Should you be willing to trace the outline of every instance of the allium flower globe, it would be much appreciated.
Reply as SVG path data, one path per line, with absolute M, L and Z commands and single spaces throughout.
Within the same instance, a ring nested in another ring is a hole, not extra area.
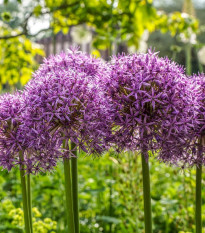
M 143 152 L 146 158 L 148 158 L 148 150 L 157 151 L 164 145 L 169 145 L 169 141 L 180 142 L 175 144 L 175 148 L 178 150 L 188 142 L 184 138 L 184 134 L 188 123 L 192 122 L 192 118 L 188 105 L 190 97 L 186 90 L 187 80 L 182 67 L 171 61 L 167 58 L 161 58 L 155 53 L 149 50 L 148 54 L 135 54 L 126 56 L 124 55 L 112 58 L 110 66 L 111 72 L 111 78 L 109 84 L 108 94 L 112 99 L 115 111 L 114 126 L 115 143 L 120 150 L 125 148 L 133 150 L 139 150 Z M 173 154 L 169 154 L 165 159 L 171 159 Z
M 205 164 L 205 159 L 203 155 L 205 151 L 205 76 L 204 74 L 200 74 L 198 75 L 194 75 L 191 77 L 189 77 L 189 84 L 191 91 L 192 99 L 193 97 L 194 106 L 190 106 L 192 107 L 192 112 L 194 112 L 194 120 L 195 118 L 194 126 L 190 128 L 189 134 L 193 135 L 192 136 L 191 147 L 191 152 L 189 156 L 190 157 L 191 165 L 195 165 L 193 164 L 200 165 Z
M 87 153 L 101 153 L 106 147 L 106 141 L 109 136 L 109 127 L 110 117 L 108 113 L 109 111 L 109 104 L 106 100 L 103 90 L 105 81 L 103 80 L 108 78 L 108 70 L 105 64 L 100 60 L 74 50 L 75 51 L 70 51 L 68 55 L 62 53 L 59 55 L 53 56 L 44 62 L 39 69 L 34 75 L 34 79 L 29 82 L 25 88 L 24 94 L 27 105 L 27 117 L 38 123 L 40 125 L 44 125 L 48 126 L 48 130 L 51 135 L 56 134 L 61 142 L 64 140 L 73 142 L 76 146 L 75 150 L 79 148 Z M 66 150 L 63 157 L 68 157 L 73 156 L 72 151 L 68 154 Z
M 7 94 L 2 95 L 0 98 L 0 147 L 1 151 L 0 160 L 0 165 L 4 168 L 9 170 L 16 165 L 19 161 L 18 152 L 23 149 L 21 143 L 23 139 L 22 135 L 19 129 L 20 121 L 19 116 L 21 112 L 23 109 L 22 99 L 20 94 L 16 93 L 15 95 Z
M 1 108 L 0 117 L 0 150 L 1 148 L 0 157 L 0 166 L 3 166 L 3 168 L 9 170 L 13 167 L 22 164 L 27 166 L 25 168 L 27 173 L 35 173 L 39 171 L 48 170 L 55 166 L 56 162 L 53 156 L 55 155 L 55 142 L 50 138 L 46 134 L 46 129 L 40 128 L 38 134 L 33 124 L 27 125 L 24 119 L 25 102 L 23 97 L 18 91 L 14 94 L 5 94 L 0 97 L 0 110 Z M 19 156 L 19 152 L 23 152 L 24 156 L 24 161 Z M 44 153 L 45 154 L 44 159 L 40 159 Z M 42 137 L 41 144 L 38 140 Z

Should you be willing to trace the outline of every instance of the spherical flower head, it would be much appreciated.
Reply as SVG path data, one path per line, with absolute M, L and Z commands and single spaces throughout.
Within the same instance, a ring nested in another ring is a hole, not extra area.
M 50 134 L 56 133 L 59 135 L 60 141 L 65 140 L 74 142 L 77 147 L 89 153 L 101 153 L 105 148 L 105 143 L 108 133 L 108 122 L 110 117 L 108 113 L 108 102 L 107 102 L 103 91 L 105 82 L 103 82 L 104 78 L 108 78 L 108 69 L 104 69 L 105 65 L 101 61 L 82 53 L 76 51 L 72 51 L 67 55 L 63 53 L 59 55 L 53 56 L 44 62 L 44 63 L 34 75 L 34 79 L 25 87 L 24 95 L 27 103 L 27 118 L 33 121 L 37 122 L 41 125 L 48 125 Z M 68 157 L 72 156 L 72 151 L 63 155 Z
M 195 165 L 201 163 L 200 159 L 197 158 L 197 147 L 199 136 L 199 127 L 200 121 L 198 116 L 200 108 L 199 94 L 201 89 L 200 85 L 196 85 L 195 78 L 191 77 L 186 77 L 183 83 L 184 88 L 183 89 L 183 100 L 185 103 L 185 105 L 180 105 L 183 113 L 179 115 L 179 119 L 177 123 L 177 130 L 171 137 L 169 135 L 161 146 L 161 149 L 159 155 L 159 159 L 170 164 L 174 164 L 183 167 L 183 168 Z M 178 127 L 182 123 L 180 122 L 184 122 L 183 127 Z M 172 119 L 172 115 L 170 115 L 169 119 L 170 123 Z M 166 136 L 166 130 L 164 133 Z
M 190 78 L 190 85 L 192 85 L 195 90 L 196 91 L 192 92 L 194 96 L 195 99 L 196 97 L 197 104 L 198 102 L 197 115 L 196 117 L 197 121 L 195 127 L 195 132 L 199 135 L 203 137 L 205 134 L 205 75 L 203 74 L 197 74 L 199 75 L 194 75 L 191 77 Z
M 0 97 L 0 151 L 0 166 L 3 166 L 4 169 L 11 170 L 12 167 L 19 165 L 21 170 L 21 165 L 25 165 L 25 169 L 27 173 L 35 172 L 40 170 L 50 163 L 48 159 L 44 164 L 37 159 L 36 155 L 43 153 L 47 153 L 49 148 L 54 154 L 54 147 L 55 143 L 52 143 L 52 151 L 48 145 L 49 139 L 46 140 L 46 145 L 43 145 L 37 142 L 39 135 L 33 132 L 33 128 L 27 127 L 25 125 L 24 119 L 23 117 L 26 106 L 22 95 L 18 91 L 14 94 L 5 94 Z M 24 155 L 24 159 L 19 157 L 20 150 Z M 43 131 L 41 135 L 45 138 L 45 131 Z M 38 168 L 41 167 L 41 169 Z
M 112 103 L 111 99 L 107 96 L 105 91 L 109 82 L 110 76 L 110 71 L 109 67 L 105 62 L 105 61 L 99 58 L 94 57 L 81 51 L 79 51 L 77 47 L 71 47 L 67 53 L 62 52 L 58 55 L 51 55 L 48 59 L 44 59 L 44 63 L 40 65 L 39 69 L 33 75 L 36 80 L 51 74 L 58 74 L 62 72 L 68 72 L 72 69 L 77 73 L 83 73 L 89 80 L 93 84 L 88 84 L 92 86 L 92 91 L 94 95 L 99 97 L 91 97 L 95 99 L 95 106 L 97 106 L 98 110 L 99 119 L 103 119 L 103 122 L 98 121 L 98 125 L 101 125 L 101 129 L 98 134 L 104 134 L 104 145 L 109 143 L 111 132 L 110 127 L 112 115 L 111 110 Z M 91 130 L 94 127 L 94 126 L 89 129 Z M 90 109 L 93 110 L 92 106 Z M 95 125 L 95 123 L 92 124 Z
M 108 92 L 112 99 L 116 113 L 114 119 L 114 132 L 116 145 L 121 149 L 127 148 L 133 150 L 140 150 L 144 152 L 148 158 L 147 150 L 159 150 L 162 144 L 168 140 L 173 140 L 177 132 L 181 132 L 186 130 L 186 117 L 182 118 L 183 114 L 189 114 L 186 111 L 187 98 L 186 94 L 186 79 L 183 68 L 167 58 L 161 58 L 155 53 L 149 50 L 148 54 L 135 54 L 126 56 L 124 55 L 112 58 L 110 66 L 111 70 L 111 77 Z
M 205 75 L 203 74 L 197 74 L 199 75 L 194 75 L 188 78 L 189 80 L 189 86 L 190 94 L 192 98 L 192 105 L 190 105 L 190 108 L 194 117 L 194 123 L 190 125 L 192 126 L 190 128 L 189 135 L 192 135 L 190 145 L 191 149 L 189 152 L 189 161 L 190 165 L 196 165 L 205 164 L 205 160 L 203 155 L 205 151 Z
M 9 94 L 5 94 L 1 96 L 0 97 L 0 147 L 1 151 L 0 160 L 0 165 L 4 168 L 9 170 L 15 165 L 18 160 L 18 158 L 16 155 L 17 152 L 22 149 L 21 147 L 21 143 L 18 142 L 21 140 L 18 128 L 20 124 L 19 116 L 21 111 L 22 111 L 22 101 L 21 97 L 19 93 L 14 94 L 16 95 Z

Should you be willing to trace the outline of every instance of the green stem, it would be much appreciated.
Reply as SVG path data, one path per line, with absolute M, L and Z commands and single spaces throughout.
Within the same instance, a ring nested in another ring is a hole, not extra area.
M 109 48 L 109 56 L 112 56 L 112 47 L 113 43 L 111 42 L 110 42 L 109 46 L 108 50 Z
M 195 49 L 195 53 L 197 58 L 197 61 L 200 74 L 201 73 L 203 73 L 203 66 L 200 62 L 199 57 L 198 59 L 198 54 L 196 53 L 198 53 L 197 49 Z
M 110 185 L 110 191 L 109 200 L 110 198 L 109 202 L 110 200 L 109 212 L 109 216 L 112 217 L 113 213 L 113 202 L 112 198 L 113 192 L 113 186 L 111 181 L 109 187 Z M 111 176 L 113 177 L 113 172 L 112 165 L 111 163 L 109 171 Z M 108 227 L 110 227 L 109 232 L 112 233 L 112 224 L 113 226 L 112 222 L 110 222 L 110 226 Z
M 191 75 L 192 70 L 191 55 L 191 48 L 192 50 L 191 45 L 192 44 L 188 43 L 185 48 L 186 58 L 186 73 L 187 75 Z
M 27 192 L 26 188 L 26 184 L 25 173 L 24 166 L 25 165 L 21 164 L 20 169 L 21 184 L 22 190 L 23 207 L 24 215 L 25 231 L 27 233 L 31 233 L 30 228 L 29 220 L 28 207 Z M 23 151 L 19 152 L 20 161 L 22 162 L 24 161 L 23 152 L 21 152 Z
M 79 209 L 78 192 L 78 169 L 77 156 L 77 152 L 78 151 L 74 150 L 73 153 L 77 157 L 73 157 L 72 156 L 71 161 L 72 183 L 72 187 L 73 205 L 74 219 L 75 229 L 75 233 L 79 233 L 80 232 L 79 223 Z M 71 150 L 76 149 L 75 148 L 76 146 L 74 142 L 73 144 L 71 141 Z
M 133 198 L 134 202 L 132 203 L 136 203 L 136 206 L 133 207 L 134 214 L 136 221 L 136 233 L 140 232 L 139 231 L 138 223 L 139 221 L 138 222 L 139 210 L 139 191 L 138 189 L 140 181 L 139 177 L 139 173 L 137 173 L 137 174 L 133 179 L 131 176 L 132 188 Z M 130 159 L 132 161 L 133 165 L 133 168 L 134 174 L 137 170 L 138 172 L 138 156 L 136 156 L 136 152 L 135 154 L 134 152 Z
M 176 61 L 176 55 L 177 55 L 176 51 L 173 51 L 172 58 L 173 61 Z
M 186 212 L 186 221 L 188 225 L 189 219 L 188 203 L 187 193 L 186 184 L 186 173 L 184 169 L 183 176 L 183 183 L 184 197 L 184 205 Z
M 201 207 L 202 201 L 201 194 L 201 190 L 202 174 L 202 166 L 200 165 L 196 167 L 196 208 L 195 213 L 196 229 L 196 233 L 202 233 L 202 222 Z M 198 150 L 198 156 L 201 156 L 202 150 L 202 140 L 200 139 Z
M 145 233 L 152 233 L 152 221 L 151 204 L 150 186 L 149 163 L 145 161 L 144 153 L 142 153 L 141 156 L 142 164 L 143 182 L 143 186 L 144 204 L 144 210 L 145 228 Z
M 30 174 L 28 174 L 27 177 L 27 188 L 28 204 L 28 208 L 30 223 L 30 227 L 31 233 L 33 233 L 33 229 L 32 216 L 32 204 L 31 189 L 30 178 Z
M 196 166 L 196 233 L 201 233 L 202 231 L 201 214 L 201 179 L 202 171 L 202 167 L 200 164 L 197 168 Z
M 70 159 L 68 158 L 64 158 L 64 171 L 65 185 L 66 203 L 67 215 L 68 233 L 75 233 L 74 219 L 73 210 L 72 190 L 71 175 L 70 163 Z M 63 147 L 66 148 L 65 141 L 63 143 Z
M 201 61 L 198 61 L 199 71 L 201 73 L 203 73 L 203 65 L 199 62 Z

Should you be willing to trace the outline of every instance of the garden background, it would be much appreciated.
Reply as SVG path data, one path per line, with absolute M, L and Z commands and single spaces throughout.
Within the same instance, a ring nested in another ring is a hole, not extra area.
M 6 0 L 0 2 L 0 85 L 2 93 L 6 91 L 13 92 L 16 88 L 21 89 L 32 76 L 32 72 L 37 69 L 42 61 L 42 57 L 57 53 L 72 46 L 78 46 L 82 50 L 109 61 L 110 56 L 119 53 L 146 52 L 147 48 L 151 47 L 160 52 L 160 56 L 167 56 L 185 66 L 187 74 L 203 72 L 205 63 L 205 1 L 177 0 L 167 1 L 131 0 L 127 1 L 119 0 L 91 0 L 55 1 L 47 0 L 25 1 Z M 78 154 L 79 170 L 79 191 L 80 223 L 81 233 L 93 232 L 115 233 L 142 233 L 144 227 L 142 181 L 140 156 L 135 153 L 130 152 L 119 154 L 110 151 L 99 158 L 87 157 L 82 153 Z M 153 216 L 153 232 L 171 233 L 194 232 L 195 168 L 182 170 L 181 168 L 171 167 L 155 161 L 150 159 L 151 192 Z M 62 165 L 60 164 L 52 174 L 43 174 L 36 176 L 32 176 L 32 195 L 35 233 L 65 232 L 65 206 L 62 198 L 64 190 Z M 23 218 L 19 170 L 14 170 L 10 172 L 0 171 L 0 232 L 4 233 L 23 232 Z M 205 216 L 204 211 L 205 195 L 205 187 L 202 183 L 203 223 L 205 232 Z M 203 180 L 205 180 L 205 175 L 203 171 Z

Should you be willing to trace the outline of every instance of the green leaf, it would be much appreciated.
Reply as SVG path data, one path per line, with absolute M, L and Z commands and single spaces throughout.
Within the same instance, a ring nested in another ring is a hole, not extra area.
M 54 33 L 55 34 L 56 34 L 61 31 L 61 27 L 59 26 L 55 26 L 53 31 Z
M 8 12 L 3 12 L 1 15 L 2 19 L 7 22 L 9 22 L 11 19 L 11 14 Z
M 41 5 L 37 5 L 34 9 L 33 11 L 35 16 L 39 16 L 41 14 L 42 6 Z
M 66 27 L 62 28 L 63 35 L 64 33 L 65 35 L 68 34 L 69 28 L 70 27 Z

